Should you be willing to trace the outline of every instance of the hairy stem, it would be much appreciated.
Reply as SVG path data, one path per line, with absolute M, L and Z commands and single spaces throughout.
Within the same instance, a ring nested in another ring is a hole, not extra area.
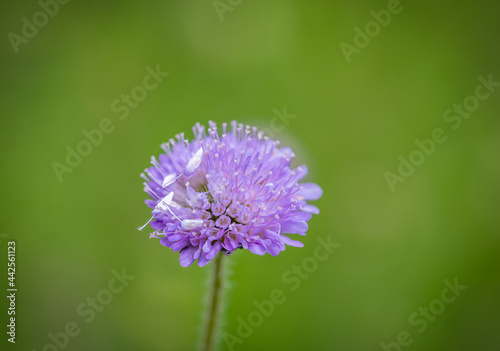
M 205 324 L 204 336 L 203 337 L 201 349 L 203 351 L 211 351 L 215 350 L 216 343 L 216 339 L 218 332 L 218 322 L 222 301 L 222 295 L 224 287 L 224 264 L 223 253 L 219 252 L 213 261 L 212 274 L 210 285 L 210 292 L 206 319 Z

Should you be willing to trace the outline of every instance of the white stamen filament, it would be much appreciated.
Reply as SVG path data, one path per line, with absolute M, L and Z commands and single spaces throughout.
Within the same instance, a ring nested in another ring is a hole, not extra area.
M 154 217 L 152 217 L 147 221 L 148 222 L 139 228 L 138 229 L 139 231 L 143 231 L 141 230 L 145 228 L 143 227 L 146 227 Z

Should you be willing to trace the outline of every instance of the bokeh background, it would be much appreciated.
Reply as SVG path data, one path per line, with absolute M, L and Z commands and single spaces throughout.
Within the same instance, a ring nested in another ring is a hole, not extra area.
M 500 82 L 499 5 L 494 1 L 401 1 L 402 10 L 348 63 L 340 48 L 341 41 L 353 45 L 356 26 L 362 28 L 373 18 L 369 11 L 387 9 L 387 1 L 234 1 L 221 20 L 211 1 L 74 1 L 59 5 L 59 12 L 15 53 L 7 34 L 21 34 L 24 15 L 30 20 L 41 6 L 33 1 L 1 2 L 1 88 L 0 163 L 2 295 L 7 294 L 7 240 L 17 241 L 17 344 L 6 343 L 7 299 L 1 298 L 2 350 L 52 350 L 47 334 L 61 332 L 69 321 L 76 321 L 82 332 L 69 340 L 66 350 L 194 350 L 197 345 L 209 267 L 180 268 L 177 255 L 136 229 L 150 218 L 139 174 L 160 151 L 159 145 L 181 131 L 190 134 L 192 124 L 236 120 L 269 129 L 276 108 L 297 116 L 274 136 L 298 151 L 297 164 L 307 163 L 311 172 L 306 180 L 321 184 L 325 194 L 316 204 L 322 213 L 312 218 L 304 249 L 290 248 L 277 257 L 257 256 L 242 250 L 230 257 L 232 276 L 224 330 L 237 336 L 238 317 L 246 318 L 255 308 L 252 302 L 268 299 L 272 290 L 281 289 L 287 297 L 235 350 L 382 350 L 380 344 L 394 341 L 403 330 L 412 335 L 412 345 L 400 349 L 425 350 L 500 350 L 499 209 L 500 185 L 500 87 L 454 131 L 442 118 L 445 111 L 474 93 L 480 75 Z M 392 192 L 384 176 L 385 171 L 397 172 L 398 156 L 407 157 L 416 147 L 413 140 L 429 138 L 434 127 L 444 129 L 449 138 Z M 96 129 L 103 118 L 110 118 L 116 128 L 59 182 L 51 163 L 65 163 L 66 145 L 74 148 L 84 137 L 81 130 Z M 329 237 L 341 246 L 292 292 L 281 275 L 314 253 L 318 237 Z M 122 121 L 109 105 L 141 83 L 149 66 L 171 73 Z M 89 297 L 95 297 L 122 268 L 135 277 L 88 325 L 75 309 Z M 408 318 L 440 297 L 444 279 L 468 286 L 421 334 Z

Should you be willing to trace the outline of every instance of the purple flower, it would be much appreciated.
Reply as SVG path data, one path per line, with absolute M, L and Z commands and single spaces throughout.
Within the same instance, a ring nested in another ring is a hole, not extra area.
M 298 183 L 307 173 L 307 167 L 301 166 L 292 170 L 290 164 L 294 154 L 290 148 L 278 148 L 279 142 L 264 136 L 257 128 L 238 124 L 234 120 L 229 131 L 225 122 L 222 126 L 222 133 L 218 132 L 216 124 L 209 121 L 208 135 L 199 123 L 193 128 L 195 139 L 187 141 L 182 133 L 161 146 L 166 153 L 160 154 L 159 159 L 152 157 L 152 166 L 141 175 L 145 180 L 145 190 L 153 200 L 146 200 L 146 204 L 152 208 L 152 218 L 141 229 L 149 223 L 154 230 L 150 237 L 159 238 L 162 245 L 180 252 L 180 265 L 189 267 L 197 258 L 199 266 L 204 266 L 221 251 L 227 255 L 239 248 L 247 249 L 258 255 L 268 253 L 275 256 L 285 249 L 285 245 L 303 247 L 303 243 L 290 239 L 286 234 L 305 235 L 308 228 L 307 223 L 313 214 L 319 214 L 317 206 L 307 204 L 306 200 L 318 200 L 322 195 L 322 189 L 314 183 Z

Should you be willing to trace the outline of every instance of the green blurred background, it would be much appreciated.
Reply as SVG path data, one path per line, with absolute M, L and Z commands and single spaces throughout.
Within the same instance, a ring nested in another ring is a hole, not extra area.
M 6 295 L 7 239 L 17 241 L 17 344 L 6 343 L 7 299 L 1 298 L 2 350 L 41 350 L 50 341 L 47 334 L 61 332 L 69 321 L 76 321 L 82 332 L 69 340 L 66 350 L 192 350 L 197 347 L 208 268 L 180 268 L 178 255 L 136 229 L 150 218 L 139 174 L 160 151 L 159 145 L 183 130 L 190 136 L 193 123 L 237 121 L 269 128 L 275 108 L 297 116 L 274 136 L 297 150 L 298 161 L 309 166 L 308 180 L 322 185 L 325 195 L 316 203 L 322 213 L 312 218 L 304 249 L 289 248 L 277 257 L 257 256 L 242 250 L 231 256 L 232 284 L 226 315 L 226 331 L 237 336 L 238 317 L 246 318 L 255 308 L 252 302 L 268 299 L 273 289 L 283 290 L 287 299 L 235 350 L 382 350 L 380 344 L 394 341 L 403 330 L 412 336 L 411 350 L 500 350 L 499 265 L 500 87 L 455 131 L 442 119 L 445 111 L 474 93 L 480 75 L 500 82 L 499 2 L 447 1 L 401 1 L 402 11 L 348 63 L 339 46 L 342 41 L 352 45 L 356 26 L 362 28 L 373 19 L 370 11 L 387 9 L 387 1 L 243 1 L 219 17 L 211 1 L 72 1 L 59 7 L 59 12 L 15 53 L 7 34 L 21 34 L 24 15 L 30 20 L 41 7 L 34 1 L 1 2 L 1 123 L 0 132 L 1 196 L 1 251 L 1 292 Z M 392 193 L 384 177 L 385 171 L 397 172 L 399 154 L 407 157 L 415 148 L 414 139 L 430 138 L 433 128 L 443 128 L 449 138 Z M 82 130 L 96 129 L 103 118 L 110 118 L 116 128 L 60 182 L 51 166 L 54 161 L 64 163 L 67 145 L 74 147 L 83 139 Z M 292 292 L 281 275 L 314 253 L 317 237 L 329 237 L 341 246 Z M 142 83 L 148 65 L 170 73 L 123 121 L 110 107 L 113 101 Z M 135 277 L 88 325 L 75 309 L 89 297 L 95 297 L 122 268 Z M 445 279 L 455 279 L 468 288 L 420 333 L 408 317 L 441 296 Z

